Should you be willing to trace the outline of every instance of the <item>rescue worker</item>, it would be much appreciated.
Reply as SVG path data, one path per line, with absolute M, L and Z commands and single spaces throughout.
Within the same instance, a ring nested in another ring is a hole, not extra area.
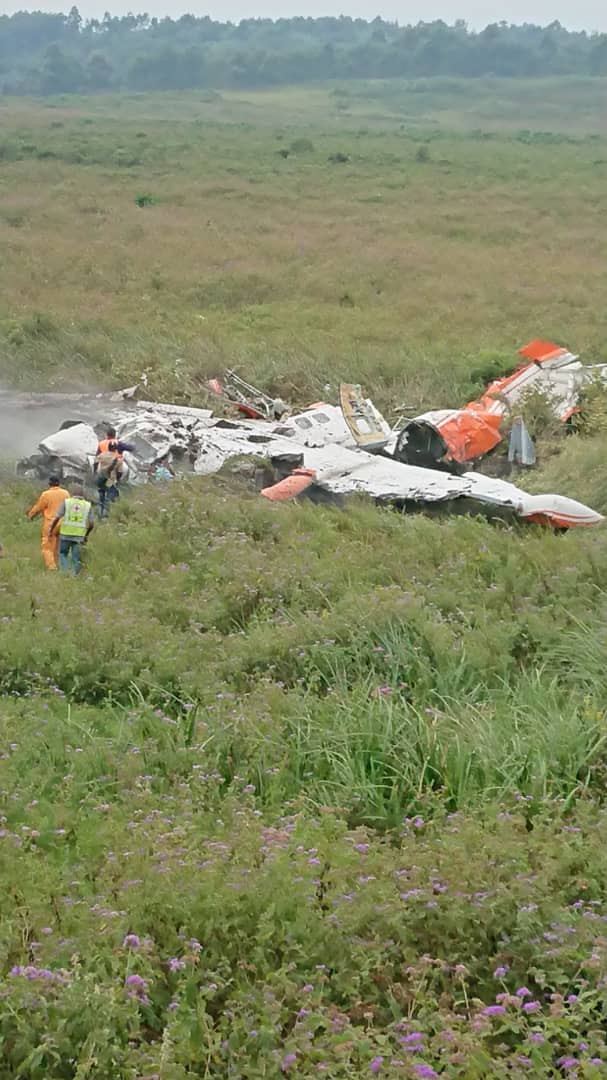
M 94 469 L 99 496 L 99 518 L 107 517 L 109 508 L 108 504 L 118 498 L 119 494 L 118 486 L 123 473 L 123 452 L 135 450 L 132 444 L 116 439 L 116 428 L 108 427 L 105 438 L 98 443 Z
M 91 503 L 85 498 L 83 488 L 78 486 L 73 489 L 72 495 L 67 497 L 59 507 L 55 517 L 49 529 L 49 536 L 53 535 L 59 525 L 59 566 L 61 570 L 78 574 L 81 569 L 81 546 L 86 543 L 90 533 L 94 527 L 94 522 Z
M 41 551 L 45 566 L 49 570 L 56 570 L 58 566 L 59 535 L 49 535 L 49 528 L 57 513 L 58 509 L 69 496 L 69 491 L 60 485 L 60 480 L 56 475 L 49 476 L 48 488 L 42 492 L 38 499 L 25 515 L 31 520 L 42 514 Z
M 112 451 L 105 451 L 97 455 L 95 462 L 95 478 L 98 494 L 98 515 L 100 519 L 108 516 L 109 505 L 118 495 L 118 470 L 119 466 L 118 459 Z
M 98 443 L 96 455 L 96 460 L 102 455 L 109 452 L 116 458 L 118 463 L 117 472 L 117 477 L 119 481 L 122 471 L 121 467 L 124 452 L 134 450 L 134 446 L 130 444 L 117 439 L 116 434 L 116 429 L 112 427 L 108 427 L 106 431 L 106 438 L 102 440 Z

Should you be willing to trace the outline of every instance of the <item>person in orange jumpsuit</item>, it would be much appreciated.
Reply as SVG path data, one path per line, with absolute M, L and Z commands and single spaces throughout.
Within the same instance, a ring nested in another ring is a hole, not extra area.
M 56 570 L 58 566 L 58 557 L 59 535 L 48 536 L 48 531 L 55 518 L 57 510 L 69 496 L 69 492 L 60 485 L 60 479 L 56 476 L 50 476 L 49 485 L 26 514 L 30 520 L 42 514 L 41 550 L 45 566 L 50 570 Z

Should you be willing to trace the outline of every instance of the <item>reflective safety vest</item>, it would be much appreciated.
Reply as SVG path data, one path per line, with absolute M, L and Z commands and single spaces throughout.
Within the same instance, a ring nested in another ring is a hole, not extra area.
M 61 522 L 59 531 L 61 536 L 77 538 L 84 538 L 87 532 L 89 516 L 91 509 L 91 503 L 84 499 L 74 497 L 70 497 L 65 500 L 65 512 Z
M 97 451 L 98 455 L 104 453 L 111 453 L 120 460 L 122 460 L 122 454 L 118 451 L 117 446 L 118 441 L 115 437 L 111 439 L 107 438 L 99 442 Z M 117 448 L 114 449 L 109 449 L 112 444 Z

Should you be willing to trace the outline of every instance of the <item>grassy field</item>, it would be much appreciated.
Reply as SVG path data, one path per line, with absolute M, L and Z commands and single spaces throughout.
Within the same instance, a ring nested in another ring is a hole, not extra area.
M 0 718 L 0 1080 L 163 1080 L 296 1077 L 597 1078 L 607 1073 L 606 616 L 607 544 L 603 530 L 561 536 L 469 518 L 402 516 L 356 500 L 343 509 L 265 504 L 238 473 L 135 492 L 91 538 L 85 572 L 77 581 L 43 573 L 36 527 L 22 514 L 36 494 L 6 467 L 0 491 Z M 594 359 L 605 358 L 605 145 L 598 80 L 546 82 L 373 84 L 211 98 L 193 95 L 14 103 L 0 109 L 2 288 L 0 295 L 0 382 L 10 386 L 115 387 L 148 371 L 152 393 L 203 402 L 203 379 L 229 365 L 296 402 L 333 395 L 341 376 L 362 380 L 389 415 L 401 405 L 456 404 L 481 388 L 485 372 L 512 364 L 518 346 L 534 335 L 551 337 Z M 595 402 L 584 433 L 569 438 L 539 429 L 540 467 L 528 484 L 579 496 L 606 513 L 604 404 Z
M 192 96 L 12 104 L 0 112 L 0 238 L 4 252 L 0 304 L 0 378 L 15 383 L 131 382 L 145 368 L 157 393 L 198 393 L 200 379 L 231 363 L 290 398 L 301 400 L 345 376 L 370 383 L 383 406 L 455 400 L 478 388 L 470 374 L 496 356 L 509 365 L 518 346 L 539 332 L 570 343 L 592 359 L 603 348 L 605 272 L 603 235 L 607 153 L 601 134 L 602 81 L 574 82 L 568 108 L 560 80 L 551 111 L 551 84 L 534 84 L 534 104 L 526 117 L 518 84 L 498 90 L 450 83 L 442 90 L 371 85 L 368 100 L 352 89 L 352 115 L 343 121 L 335 90 L 252 95 L 247 102 L 225 95 L 216 103 Z M 137 206 L 140 196 L 150 196 L 152 205 Z M 515 111 L 521 128 L 510 130 Z M 492 106 L 498 116 L 482 118 Z

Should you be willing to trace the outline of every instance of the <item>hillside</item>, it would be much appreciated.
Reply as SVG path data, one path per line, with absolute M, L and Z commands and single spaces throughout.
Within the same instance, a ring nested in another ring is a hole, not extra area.
M 601 1077 L 605 1072 L 606 713 L 605 622 L 606 542 L 604 528 L 558 535 L 538 527 L 506 527 L 477 517 L 402 515 L 356 499 L 342 508 L 267 504 L 239 471 L 134 490 L 90 539 L 85 572 L 77 579 L 42 572 L 38 528 L 23 516 L 37 491 L 13 476 L 11 440 L 1 436 L 0 536 L 7 552 L 0 562 L 0 977 L 0 1080 L 75 1080 L 314 1077 Z M 429 82 L 421 95 L 402 83 L 347 84 L 340 111 L 330 89 L 222 96 L 211 103 L 194 94 L 14 102 L 1 112 L 0 240 L 5 254 L 0 302 L 0 382 L 13 387 L 115 388 L 146 372 L 152 396 L 203 403 L 205 379 L 228 366 L 296 403 L 334 394 L 341 377 L 360 380 L 391 418 L 403 406 L 456 405 L 479 391 L 489 374 L 512 367 L 518 346 L 537 334 L 566 344 L 591 361 L 605 357 L 603 223 L 606 146 L 585 82 L 549 82 L 526 106 L 519 85 L 454 90 Z M 597 393 L 580 434 L 568 436 L 547 421 L 538 402 L 527 418 L 538 439 L 540 467 L 525 484 L 577 496 L 606 513 L 604 395 Z

